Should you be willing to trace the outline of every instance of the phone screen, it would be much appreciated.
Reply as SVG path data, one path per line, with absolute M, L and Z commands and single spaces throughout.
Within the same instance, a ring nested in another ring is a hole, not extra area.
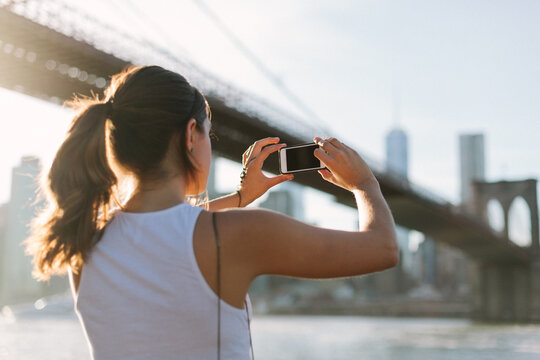
M 320 168 L 321 166 L 320 160 L 314 156 L 313 152 L 319 146 L 316 144 L 308 145 L 308 146 L 286 149 L 287 171 L 293 171 L 305 169 Z

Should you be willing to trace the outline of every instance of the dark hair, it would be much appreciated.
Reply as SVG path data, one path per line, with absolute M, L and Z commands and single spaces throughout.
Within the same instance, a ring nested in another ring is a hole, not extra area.
M 112 170 L 115 165 L 140 179 L 155 180 L 174 175 L 164 173 L 160 167 L 174 138 L 176 146 L 176 154 L 184 176 L 195 182 L 197 167 L 190 152 L 186 150 L 186 130 L 189 119 L 194 118 L 197 124 L 196 128 L 202 132 L 204 121 L 209 114 L 209 108 L 203 95 L 182 76 L 157 66 L 140 67 L 130 67 L 112 77 L 111 84 L 106 90 L 104 99 L 92 98 L 76 98 L 69 104 L 78 110 L 65 139 L 59 148 L 46 178 L 44 188 L 50 204 L 33 223 L 31 236 L 25 240 L 26 253 L 34 257 L 33 277 L 42 281 L 50 279 L 51 275 L 64 274 L 69 264 L 76 274 L 84 263 L 91 248 L 100 238 L 100 233 L 109 219 L 109 211 L 116 197 L 114 189 L 118 182 L 117 174 Z

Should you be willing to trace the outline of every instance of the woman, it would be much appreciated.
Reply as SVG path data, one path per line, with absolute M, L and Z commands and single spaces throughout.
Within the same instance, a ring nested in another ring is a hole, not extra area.
M 34 255 L 34 277 L 45 281 L 52 275 L 68 272 L 76 309 L 94 359 L 207 359 L 221 356 L 225 359 L 248 359 L 251 340 L 249 329 L 250 307 L 247 292 L 251 283 L 258 275 L 271 274 L 303 278 L 335 278 L 371 273 L 395 266 L 398 260 L 394 221 L 373 174 L 356 152 L 338 140 L 313 138 L 320 147 L 313 152 L 328 168 L 319 172 L 324 179 L 353 193 L 356 198 L 359 212 L 360 231 L 341 231 L 312 226 L 275 212 L 261 209 L 241 209 L 278 183 L 292 179 L 293 175 L 264 176 L 261 169 L 265 159 L 283 146 L 276 137 L 256 141 L 243 155 L 245 174 L 236 193 L 205 203 L 205 208 L 191 205 L 186 199 L 204 193 L 211 160 L 209 108 L 204 97 L 181 76 L 157 66 L 131 68 L 113 77 L 103 101 L 95 99 L 77 100 L 79 111 L 51 166 L 47 180 L 50 207 L 34 225 L 32 236 L 26 241 L 28 254 Z M 133 190 L 122 205 L 120 199 L 130 177 L 133 181 Z

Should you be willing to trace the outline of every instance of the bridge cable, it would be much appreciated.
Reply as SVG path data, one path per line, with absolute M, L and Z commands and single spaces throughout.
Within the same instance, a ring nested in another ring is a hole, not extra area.
M 131 25 L 136 26 L 140 26 L 142 25 L 149 29 L 153 31 L 153 29 L 147 26 L 148 24 L 143 22 L 139 17 L 136 17 L 131 11 L 129 14 L 125 11 L 127 7 L 130 10 L 129 6 L 122 6 L 118 4 L 116 0 L 110 0 L 109 3 L 110 4 L 114 7 L 116 12 L 123 14 L 127 14 L 129 18 Z M 150 39 L 149 38 L 145 36 L 146 41 L 150 41 Z M 102 1 L 107 2 L 107 0 Z
M 192 57 L 187 49 L 183 47 L 169 36 L 158 23 L 154 22 L 151 17 L 145 15 L 140 9 L 133 1 L 129 0 L 122 0 L 127 3 L 127 7 L 131 12 L 139 21 L 139 23 L 144 24 L 148 28 L 154 31 L 155 34 L 162 37 L 168 44 L 176 48 L 179 52 L 182 58 L 182 62 L 183 62 L 193 67 L 191 59 Z
M 243 43 L 212 10 L 201 0 L 192 0 L 206 16 L 211 19 L 214 23 L 229 39 L 242 54 L 255 65 L 255 67 L 285 95 L 289 98 L 290 101 L 312 119 L 316 120 L 320 128 L 329 134 L 328 130 L 322 126 L 325 122 L 319 117 L 295 94 L 285 85 L 281 79 L 277 76 L 251 51 L 248 46 Z

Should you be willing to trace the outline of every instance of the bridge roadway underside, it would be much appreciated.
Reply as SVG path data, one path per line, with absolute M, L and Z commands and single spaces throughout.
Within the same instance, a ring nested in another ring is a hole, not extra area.
M 0 86 L 32 96 L 59 103 L 72 98 L 74 94 L 90 95 L 91 91 L 100 95 L 103 89 L 96 86 L 95 82 L 70 76 L 69 72 L 61 71 L 58 66 L 51 70 L 47 69 L 47 61 L 52 60 L 57 64 L 66 64 L 99 78 L 107 79 L 130 63 L 102 51 L 89 44 L 75 39 L 0 8 Z M 478 260 L 484 275 L 496 280 L 499 276 L 494 275 L 493 267 L 504 269 L 512 268 L 516 274 L 523 273 L 521 269 L 530 269 L 533 257 L 527 249 L 520 248 L 505 238 L 492 232 L 489 227 L 474 218 L 456 211 L 453 207 L 435 202 L 410 189 L 407 183 L 398 182 L 387 174 L 374 172 L 398 225 L 424 233 L 437 241 L 442 241 L 464 251 L 471 258 Z M 226 104 L 219 96 L 208 92 L 207 97 L 212 109 L 214 128 L 219 140 L 213 140 L 213 150 L 218 155 L 240 163 L 243 152 L 256 140 L 270 136 L 279 136 L 283 142 L 294 144 L 312 141 L 287 132 L 256 117 L 248 115 Z M 336 201 L 355 208 L 356 203 L 352 194 L 326 182 L 315 172 L 295 174 L 295 182 L 335 196 Z M 502 300 L 506 289 L 493 285 L 491 290 L 484 290 L 478 298 L 484 308 L 489 304 L 488 298 L 496 296 Z M 505 306 L 514 308 L 524 303 L 520 299 L 519 303 L 513 301 L 500 301 L 484 318 L 499 312 Z M 272 154 L 266 162 L 264 170 L 278 174 L 277 154 Z M 524 286 L 528 289 L 518 290 L 522 294 L 530 294 L 530 286 Z M 540 313 L 540 298 L 536 302 Z M 494 282 L 486 279 L 485 284 Z M 517 316 L 517 310 L 511 310 Z

